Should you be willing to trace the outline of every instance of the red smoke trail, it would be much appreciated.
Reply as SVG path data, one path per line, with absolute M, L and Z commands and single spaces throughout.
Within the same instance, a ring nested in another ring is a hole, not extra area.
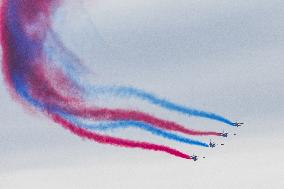
M 145 142 L 140 142 L 117 138 L 104 135 L 97 134 L 78 127 L 64 119 L 59 116 L 55 114 L 51 114 L 52 119 L 73 133 L 83 138 L 87 138 L 87 139 L 95 141 L 99 143 L 106 144 L 110 144 L 124 147 L 135 148 L 140 148 L 149 150 L 160 151 L 168 153 L 173 155 L 179 157 L 186 159 L 191 159 L 190 156 L 179 151 L 165 146 L 153 144 Z
M 148 114 L 141 112 L 132 110 L 112 109 L 103 108 L 97 109 L 83 108 L 77 109 L 73 109 L 67 108 L 66 111 L 67 112 L 76 116 L 82 117 L 95 120 L 105 120 L 110 121 L 123 120 L 127 120 L 140 121 L 155 126 L 159 128 L 165 129 L 173 131 L 177 131 L 185 134 L 192 135 L 204 136 L 207 135 L 216 136 L 220 136 L 221 134 L 222 133 L 215 132 L 197 131 L 190 129 L 188 129 L 181 125 L 177 123 L 157 118 Z
M 107 121 L 125 120 L 140 121 L 154 126 L 163 129 L 180 132 L 186 134 L 190 135 L 207 136 L 220 136 L 222 133 L 215 132 L 197 131 L 190 129 L 188 129 L 181 125 L 172 121 L 165 120 L 157 118 L 153 116 L 142 112 L 131 110 L 114 109 L 100 108 L 89 108 L 84 105 L 84 100 L 77 98 L 70 98 L 70 95 L 66 98 L 63 96 L 58 94 L 59 90 L 54 90 L 54 87 L 59 87 L 55 85 L 60 85 L 61 88 L 67 88 L 63 91 L 69 91 L 68 94 L 71 94 L 70 89 L 72 89 L 72 85 L 69 83 L 67 78 L 63 76 L 63 74 L 57 71 L 57 73 L 53 78 L 50 74 L 44 74 L 51 72 L 38 65 L 37 70 L 33 78 L 30 82 L 32 87 L 37 87 L 31 90 L 36 98 L 44 102 L 44 104 L 55 104 L 60 107 L 68 113 L 83 118 L 87 118 L 91 120 L 102 121 L 102 120 Z M 45 83 L 45 88 L 41 89 L 41 83 Z M 52 85 L 52 81 L 57 81 L 56 83 Z M 80 92 L 76 92 L 79 97 Z M 62 76 L 60 79 L 58 79 L 58 76 Z M 45 75 L 48 75 L 49 78 L 45 77 Z M 34 78 L 38 78 L 35 81 Z M 48 87 L 46 90 L 46 85 Z

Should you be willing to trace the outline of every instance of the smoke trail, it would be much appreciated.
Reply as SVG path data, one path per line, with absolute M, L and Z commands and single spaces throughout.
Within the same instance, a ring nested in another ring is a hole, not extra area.
M 206 147 L 209 145 L 203 142 L 184 137 L 173 134 L 154 127 L 148 124 L 142 123 L 144 122 L 132 121 L 117 121 L 105 122 L 89 124 L 83 122 L 73 118 L 69 116 L 62 116 L 69 120 L 76 125 L 77 125 L 81 128 L 98 131 L 104 131 L 122 128 L 126 128 L 133 127 L 141 129 L 149 132 L 155 135 L 172 140 L 179 142 L 188 144 L 192 145 L 196 145 Z
M 165 146 L 153 144 L 145 142 L 140 142 L 123 139 L 108 136 L 104 135 L 100 135 L 86 130 L 79 127 L 65 120 L 59 116 L 55 114 L 50 115 L 53 120 L 61 125 L 68 130 L 77 135 L 83 138 L 88 138 L 86 139 L 92 140 L 99 143 L 116 145 L 125 147 L 134 148 L 140 148 L 150 150 L 166 152 L 175 156 L 187 159 L 191 159 L 191 157 L 190 156 L 179 151 Z
M 235 126 L 233 122 L 227 119 L 222 116 L 209 112 L 207 112 L 200 110 L 193 109 L 179 105 L 164 99 L 159 98 L 152 94 L 141 90 L 130 87 L 126 87 L 114 86 L 110 87 L 106 86 L 101 86 L 96 87 L 85 87 L 88 89 L 85 91 L 89 91 L 89 95 L 94 95 L 94 96 L 110 94 L 115 96 L 128 97 L 135 97 L 140 99 L 151 103 L 152 104 L 162 107 L 166 109 L 184 114 L 189 116 L 193 116 L 211 119 L 217 121 L 222 122 L 231 126 Z
M 180 132 L 185 134 L 192 135 L 206 136 L 210 135 L 215 136 L 221 136 L 221 133 L 208 131 L 198 131 L 190 129 L 185 128 L 185 127 L 174 122 L 161 119 L 155 117 L 151 115 L 141 112 L 132 110 L 114 109 L 103 108 L 97 109 L 88 108 L 84 107 L 80 108 L 73 108 L 69 107 L 69 108 L 64 109 L 64 112 L 76 116 L 89 119 L 96 121 L 109 120 L 107 121 L 116 120 L 114 121 L 123 120 L 129 120 L 143 122 L 154 126 L 163 129 Z
M 57 35 L 51 31 L 48 36 L 49 41 L 45 44 L 45 48 L 48 52 L 47 54 L 50 59 L 54 60 L 58 59 L 61 61 L 58 61 L 65 73 L 69 75 L 72 80 L 77 83 L 77 86 L 79 86 L 84 90 L 84 94 L 85 98 L 89 99 L 93 99 L 99 96 L 113 95 L 117 97 L 124 97 L 126 98 L 135 97 L 148 102 L 155 105 L 166 109 L 190 116 L 200 117 L 215 120 L 229 125 L 234 126 L 233 122 L 227 119 L 222 116 L 209 112 L 207 112 L 190 108 L 176 104 L 165 99 L 158 98 L 154 94 L 148 93 L 142 90 L 136 89 L 131 87 L 115 86 L 94 86 L 86 85 L 86 81 L 81 77 L 77 77 L 87 72 L 85 68 L 81 65 L 79 60 L 72 53 L 68 52 L 64 49 L 59 49 L 62 45 L 58 39 Z M 68 56 L 64 55 L 63 51 L 68 54 Z M 77 79 L 70 76 L 76 75 Z M 83 72 L 81 74 L 80 70 Z

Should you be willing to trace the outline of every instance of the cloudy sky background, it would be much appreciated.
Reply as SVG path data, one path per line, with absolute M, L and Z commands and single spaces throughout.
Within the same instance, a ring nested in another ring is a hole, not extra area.
M 126 102 L 115 99 L 103 103 L 126 106 L 130 108 L 140 108 L 156 115 L 178 121 L 193 128 L 198 128 L 232 132 L 238 134 L 225 139 L 215 139 L 216 142 L 224 142 L 226 146 L 213 149 L 205 149 L 169 142 L 135 130 L 119 131 L 116 135 L 133 137 L 136 139 L 163 142 L 190 154 L 194 153 L 207 157 L 197 162 L 183 160 L 161 153 L 110 147 L 83 140 L 71 134 L 39 114 L 26 111 L 9 97 L 2 76 L 0 88 L 0 123 L 1 127 L 0 138 L 0 188 L 97 188 L 104 189 L 121 188 L 125 189 L 140 188 L 235 188 L 283 188 L 284 150 L 283 126 L 284 120 L 284 76 L 284 2 L 280 0 L 220 0 L 216 1 L 162 0 L 143 1 L 139 0 L 103 0 L 68 1 L 58 10 L 54 19 L 54 30 L 60 35 L 66 46 L 78 55 L 86 65 L 95 73 L 92 79 L 98 84 L 115 84 L 130 85 L 150 91 L 158 95 L 187 106 L 219 113 L 233 120 L 245 121 L 245 127 L 233 129 L 216 122 L 185 117 L 167 112 L 140 102 Z

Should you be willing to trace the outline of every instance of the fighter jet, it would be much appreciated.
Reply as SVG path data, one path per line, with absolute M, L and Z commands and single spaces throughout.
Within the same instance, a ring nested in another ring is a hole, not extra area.
M 239 127 L 243 125 L 245 123 L 236 122 L 232 124 L 234 125 L 233 126 Z
M 228 133 L 223 133 L 225 132 L 221 133 L 221 136 L 226 137 L 228 137 Z
M 191 155 L 193 156 L 190 156 L 190 160 L 191 159 L 195 161 L 199 160 L 197 159 L 199 158 L 195 155 Z
M 213 148 L 216 147 L 216 144 L 210 140 L 209 147 Z

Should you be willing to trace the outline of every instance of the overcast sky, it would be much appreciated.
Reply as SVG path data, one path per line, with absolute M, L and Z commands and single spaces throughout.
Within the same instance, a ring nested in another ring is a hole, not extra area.
M 140 103 L 120 102 L 129 107 L 141 107 L 145 111 L 178 121 L 191 127 L 221 131 L 225 130 L 237 134 L 226 139 L 216 139 L 215 142 L 224 142 L 226 146 L 208 149 L 178 144 L 155 138 L 135 130 L 118 132 L 117 135 L 124 136 L 130 135 L 136 139 L 157 141 L 174 146 L 181 150 L 190 154 L 195 153 L 207 158 L 196 162 L 179 159 L 165 154 L 139 150 L 116 148 L 87 141 L 74 136 L 40 114 L 24 110 L 22 106 L 12 100 L 7 92 L 1 74 L 0 95 L 0 188 L 86 188 L 107 189 L 120 188 L 124 189 L 161 188 L 167 189 L 174 188 L 182 189 L 187 188 L 283 188 L 284 128 L 284 87 L 284 2 L 280 0 L 213 0 L 209 1 L 175 0 L 153 0 L 149 1 L 135 0 L 83 0 L 79 1 L 67 1 L 57 12 L 54 18 L 54 29 L 61 37 L 67 47 L 77 54 L 80 59 L 95 73 L 93 79 L 96 84 L 114 84 L 129 85 L 150 91 L 158 95 L 187 106 L 219 113 L 235 121 L 245 121 L 245 127 L 233 129 L 218 123 L 161 112 L 156 108 Z M 113 98 L 111 103 L 116 102 Z

